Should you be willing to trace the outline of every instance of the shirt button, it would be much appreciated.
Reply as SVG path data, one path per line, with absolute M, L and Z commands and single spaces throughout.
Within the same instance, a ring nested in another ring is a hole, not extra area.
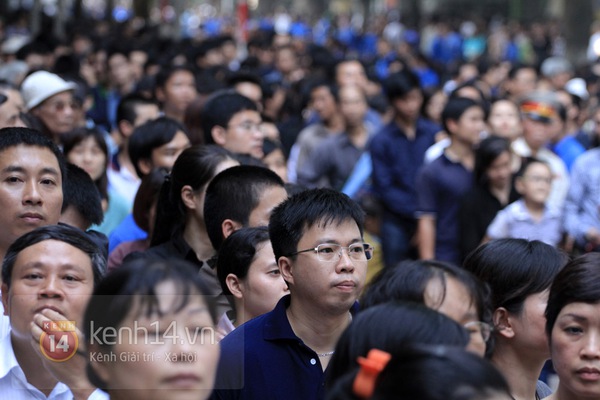
M 313 357 L 310 361 L 311 365 L 315 365 L 316 363 L 316 361 Z

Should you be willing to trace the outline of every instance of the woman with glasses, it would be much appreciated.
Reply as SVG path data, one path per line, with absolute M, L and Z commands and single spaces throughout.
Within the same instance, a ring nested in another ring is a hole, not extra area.
M 600 253 L 588 253 L 571 261 L 556 277 L 551 287 L 546 312 L 546 331 L 550 344 L 550 351 L 554 366 L 560 380 L 557 390 L 549 399 L 554 400 L 579 400 L 600 398 Z
M 516 399 L 541 399 L 551 394 L 549 388 L 538 380 L 544 364 L 550 357 L 548 342 L 544 329 L 545 321 L 544 312 L 548 298 L 548 292 L 554 278 L 567 262 L 568 256 L 554 247 L 538 241 L 530 241 L 523 239 L 497 239 L 482 245 L 467 257 L 464 264 L 465 268 L 491 287 L 494 333 L 493 337 L 495 341 L 491 361 L 505 376 L 510 386 L 512 396 Z
M 453 264 L 436 261 L 403 261 L 395 267 L 383 269 L 371 282 L 367 287 L 360 300 L 361 309 L 365 310 L 378 304 L 394 301 L 408 301 L 422 304 L 447 316 L 463 326 L 470 334 L 468 349 L 482 356 L 486 353 L 486 346 L 491 330 L 486 287 L 479 282 L 474 276 Z

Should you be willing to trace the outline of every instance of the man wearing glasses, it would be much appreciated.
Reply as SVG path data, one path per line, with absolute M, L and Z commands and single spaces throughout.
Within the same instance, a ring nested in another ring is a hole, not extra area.
M 372 254 L 371 246 L 363 242 L 363 213 L 359 206 L 345 195 L 331 189 L 315 189 L 302 192 L 286 200 L 274 210 L 269 223 L 269 233 L 280 271 L 290 290 L 290 294 L 282 298 L 273 311 L 251 320 L 234 331 L 221 342 L 221 357 L 213 399 L 323 399 L 325 370 L 332 356 L 337 341 L 352 319 L 351 311 L 356 309 L 356 300 L 364 285 L 368 261 Z

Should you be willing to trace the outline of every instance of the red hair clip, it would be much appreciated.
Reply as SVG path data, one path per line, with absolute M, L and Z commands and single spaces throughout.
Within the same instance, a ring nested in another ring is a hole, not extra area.
M 364 399 L 368 399 L 372 396 L 377 378 L 380 373 L 391 359 L 391 355 L 387 352 L 376 349 L 371 349 L 366 358 L 362 357 L 358 357 L 357 361 L 360 366 L 360 369 L 355 378 L 353 384 L 353 390 L 354 394 Z

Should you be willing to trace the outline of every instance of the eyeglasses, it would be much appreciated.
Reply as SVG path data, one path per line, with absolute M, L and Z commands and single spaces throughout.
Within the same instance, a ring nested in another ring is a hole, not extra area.
M 538 183 L 552 184 L 552 178 L 545 177 L 533 175 L 531 176 L 523 176 L 523 178 L 537 184 Z
M 373 250 L 372 245 L 365 243 L 357 243 L 346 247 L 336 244 L 327 243 L 325 244 L 321 244 L 314 248 L 302 250 L 287 255 L 287 257 L 293 256 L 302 253 L 314 251 L 316 253 L 319 260 L 325 262 L 338 262 L 342 256 L 342 250 L 345 250 L 349 258 L 354 261 L 366 261 L 372 259 Z
M 462 326 L 472 335 L 476 334 L 481 336 L 486 343 L 489 339 L 493 330 L 492 326 L 487 323 L 480 321 L 470 321 Z
M 243 122 L 239 124 L 235 125 L 229 126 L 230 128 L 239 129 L 246 131 L 259 131 L 263 132 L 260 129 L 260 124 L 257 124 L 252 122 L 246 121 L 248 122 Z

